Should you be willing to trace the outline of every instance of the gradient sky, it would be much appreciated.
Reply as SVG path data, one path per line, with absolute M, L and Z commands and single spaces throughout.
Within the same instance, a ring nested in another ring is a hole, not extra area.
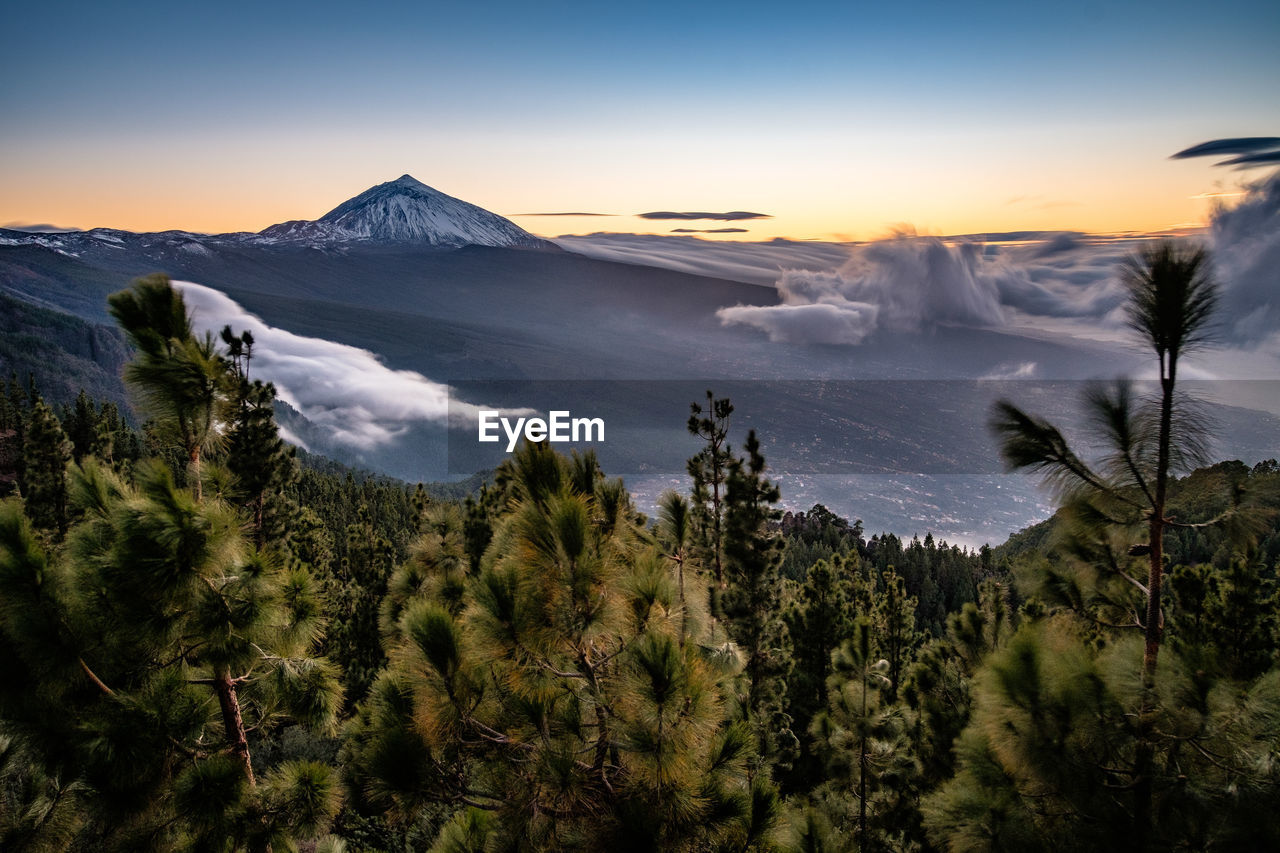
M 505 215 L 568 210 L 623 214 L 615 218 L 514 217 L 537 234 L 716 228 L 730 223 L 646 222 L 631 215 L 650 210 L 749 210 L 772 214 L 733 238 L 867 239 L 903 223 L 938 234 L 1020 229 L 1157 230 L 1203 220 L 1212 202 L 1191 196 L 1234 187 L 1251 174 L 1212 169 L 1211 160 L 1168 160 L 1174 151 L 1217 137 L 1280 135 L 1280 3 L 1227 1 L 1214 3 L 933 4 L 691 3 L 380 3 L 175 4 L 11 3 L 0 19 L 0 221 L 141 230 L 252 231 L 286 219 L 317 217 L 368 186 L 409 173 L 436 188 Z

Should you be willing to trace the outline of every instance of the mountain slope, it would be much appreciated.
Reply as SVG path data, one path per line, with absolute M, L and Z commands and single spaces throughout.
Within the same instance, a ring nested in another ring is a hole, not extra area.
M 15 377 L 24 384 L 29 374 L 34 376 L 46 399 L 52 402 L 70 402 L 82 388 L 98 400 L 109 400 L 123 409 L 126 397 L 120 378 L 123 367 L 130 355 L 126 342 L 117 328 L 90 322 L 60 311 L 46 309 L 0 292 L 0 379 Z

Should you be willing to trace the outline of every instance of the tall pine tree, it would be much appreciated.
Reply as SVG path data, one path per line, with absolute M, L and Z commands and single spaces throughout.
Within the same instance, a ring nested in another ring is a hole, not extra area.
M 790 645 L 782 610 L 781 593 L 782 540 L 774 524 L 780 513 L 776 508 L 781 492 L 765 475 L 766 465 L 754 430 L 749 432 L 745 443 L 746 457 L 732 462 L 726 486 L 724 552 L 726 586 L 722 606 L 726 629 L 744 657 L 742 698 L 743 714 L 757 733 L 760 756 L 773 762 L 790 763 L 799 745 L 785 710 L 786 682 L 791 666 Z
M 21 487 L 26 503 L 27 515 L 36 527 L 50 532 L 60 539 L 67 532 L 68 518 L 68 501 L 67 468 L 72 458 L 72 446 L 53 411 L 42 401 L 38 399 L 31 410 L 25 433 Z
M 651 850 L 759 849 L 767 841 L 779 808 L 768 787 L 745 784 L 744 765 L 751 755 L 751 737 L 728 719 L 723 683 L 733 674 L 700 643 L 682 643 L 683 629 L 672 565 L 635 524 L 633 512 L 605 509 L 617 503 L 617 485 L 598 477 L 590 460 L 568 461 L 543 445 L 525 444 L 498 475 L 509 496 L 479 566 L 467 561 L 462 516 L 444 511 L 429 516 L 428 530 L 391 582 L 392 603 L 385 611 L 390 667 L 379 677 L 349 728 L 347 755 L 355 785 L 369 802 L 410 820 L 432 804 L 444 804 L 453 816 L 441 829 L 434 849 Z
M 65 547 L 54 553 L 44 551 L 14 503 L 0 509 L 0 733 L 21 742 L 27 758 L 45 777 L 73 783 L 89 840 L 97 849 L 277 849 L 318 833 L 338 806 L 339 791 L 331 768 L 311 762 L 285 762 L 264 775 L 255 771 L 249 740 L 289 720 L 332 731 L 340 701 L 336 669 L 312 652 L 323 627 L 313 582 L 303 569 L 284 570 L 270 555 L 257 552 L 243 536 L 244 517 L 217 495 L 180 487 L 162 459 L 139 463 L 132 483 L 88 456 L 71 477 L 71 504 L 83 520 L 70 530 Z M 130 336 L 146 344 L 128 375 L 140 399 L 159 404 L 153 412 L 161 433 L 191 439 L 193 469 L 212 440 L 200 433 L 226 431 L 217 397 L 219 359 L 194 338 L 181 296 L 153 276 L 111 302 L 129 317 Z M 198 354 L 198 393 L 182 393 Z

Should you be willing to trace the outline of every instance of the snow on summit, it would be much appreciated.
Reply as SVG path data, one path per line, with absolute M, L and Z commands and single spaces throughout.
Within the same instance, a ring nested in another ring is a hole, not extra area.
M 276 241 L 342 241 L 355 240 L 421 244 L 450 247 L 472 244 L 499 247 L 535 248 L 554 248 L 553 244 L 534 236 L 503 217 L 434 189 L 406 174 L 399 179 L 375 186 L 340 205 L 316 221 L 294 221 L 272 226 L 260 233 L 263 237 Z

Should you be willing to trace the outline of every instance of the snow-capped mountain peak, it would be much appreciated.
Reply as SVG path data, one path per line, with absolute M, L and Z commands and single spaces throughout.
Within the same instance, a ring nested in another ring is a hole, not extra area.
M 456 248 L 469 245 L 562 251 L 557 245 L 532 235 L 504 217 L 439 191 L 406 174 L 397 179 L 373 187 L 348 200 L 317 220 L 293 220 L 273 225 L 258 233 L 198 234 L 180 231 L 139 234 L 111 229 L 50 233 L 0 229 L 0 246 L 39 245 L 72 257 L 104 248 L 117 249 L 134 244 L 162 252 L 198 253 L 222 245 L 333 247 L 343 251 L 349 244 L 398 245 L 423 247 Z
M 294 221 L 273 226 L 261 232 L 261 236 L 275 242 L 331 242 L 364 241 L 455 247 L 472 244 L 501 247 L 534 248 L 554 248 L 553 244 L 532 235 L 501 216 L 436 190 L 407 174 L 398 179 L 378 185 L 350 199 L 315 221 Z

